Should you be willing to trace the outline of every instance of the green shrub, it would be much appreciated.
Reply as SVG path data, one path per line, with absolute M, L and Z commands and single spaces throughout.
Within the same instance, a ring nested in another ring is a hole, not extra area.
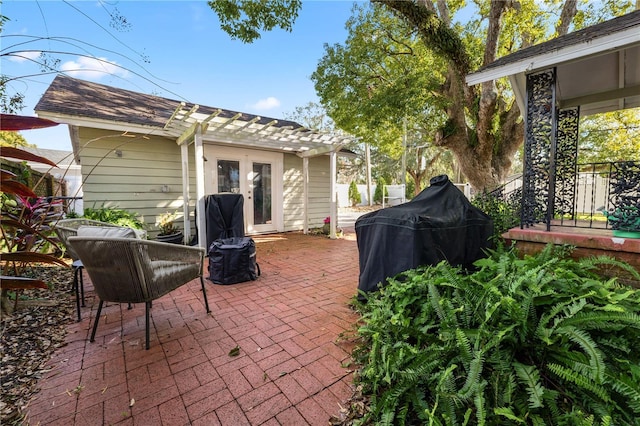
M 538 255 L 519 260 L 514 251 L 501 249 L 476 262 L 478 271 L 467 275 L 445 263 L 403 273 L 378 292 L 370 295 L 367 305 L 361 306 L 364 321 L 358 332 L 363 342 L 353 354 L 361 366 L 359 380 L 371 399 L 369 418 L 362 421 L 379 424 L 484 425 L 638 425 L 640 412 L 640 291 L 618 284 L 615 279 L 605 280 L 593 273 L 594 266 L 615 264 L 639 276 L 631 267 L 608 258 L 569 260 L 550 246 Z
M 415 183 L 413 179 L 407 179 L 405 189 L 405 196 L 406 200 L 410 200 L 414 198 L 415 196 Z
M 361 195 L 359 191 L 355 182 L 356 181 L 351 181 L 348 191 L 348 196 L 352 206 L 355 206 L 361 203 Z
M 385 185 L 387 184 L 385 179 L 383 177 L 379 177 L 376 184 L 376 190 L 375 188 L 373 199 L 374 203 L 380 203 L 381 205 L 383 198 L 383 190 Z
M 472 199 L 472 204 L 480 209 L 492 218 L 494 226 L 494 238 L 501 238 L 501 235 L 510 229 L 520 224 L 520 207 L 519 194 L 513 196 L 512 199 L 506 201 L 501 198 L 488 193 L 479 193 Z
M 85 208 L 83 216 L 88 219 L 104 222 L 135 229 L 144 229 L 145 227 L 143 222 L 141 221 L 136 213 L 116 207 L 107 207 L 103 206 L 97 209 L 91 208 Z

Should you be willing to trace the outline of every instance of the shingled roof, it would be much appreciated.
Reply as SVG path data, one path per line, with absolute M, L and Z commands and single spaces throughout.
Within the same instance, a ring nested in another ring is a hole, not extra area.
M 38 114 L 43 112 L 83 118 L 105 120 L 130 124 L 162 128 L 172 116 L 175 110 L 183 104 L 186 109 L 191 109 L 196 105 L 179 101 L 73 78 L 63 75 L 57 75 L 34 109 Z M 212 114 L 220 111 L 218 116 L 224 118 L 230 118 L 240 114 L 244 120 L 253 120 L 258 116 L 225 109 L 203 106 L 199 106 L 198 112 L 204 114 Z M 294 128 L 303 127 L 294 121 L 277 120 L 276 127 L 292 126 Z M 275 119 L 261 116 L 257 123 L 266 124 Z
M 87 127 L 152 134 L 173 138 L 179 144 L 193 140 L 198 128 L 204 141 L 231 145 L 286 152 L 292 152 L 304 157 L 319 155 L 336 150 L 354 139 L 350 135 L 330 134 L 307 128 L 293 121 L 265 117 L 219 108 L 198 105 L 122 89 L 77 79 L 58 74 L 34 109 L 39 116 L 78 127 Z
M 587 44 L 598 38 L 623 31 L 640 25 L 640 10 L 628 14 L 573 32 L 567 34 L 545 42 L 520 50 L 498 59 L 474 72 L 474 74 L 501 67 L 513 63 L 528 59 L 543 54 L 549 53 L 580 44 Z

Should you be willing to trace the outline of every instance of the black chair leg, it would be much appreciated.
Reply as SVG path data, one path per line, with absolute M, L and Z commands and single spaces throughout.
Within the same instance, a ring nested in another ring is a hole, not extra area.
M 146 318 L 146 350 L 149 350 L 150 346 L 150 324 L 149 326 L 150 318 L 150 314 L 151 302 L 145 302 L 145 306 L 146 314 L 145 312 Z
M 84 265 L 82 268 L 78 269 L 78 276 L 80 284 L 80 296 L 82 299 L 82 307 L 83 307 L 87 306 L 84 304 L 84 279 L 82 276 L 82 269 L 84 269 Z
M 79 275 L 81 278 L 81 268 L 79 267 L 75 267 L 74 270 L 74 274 L 73 289 L 75 293 L 76 300 L 77 316 L 77 321 L 80 322 L 81 320 L 80 297 L 79 282 Z
M 200 278 L 203 295 L 205 302 L 206 310 L 207 314 L 211 312 L 209 306 L 206 291 L 204 281 L 202 276 L 201 274 Z
M 98 324 L 100 318 L 101 312 L 103 306 L 103 302 L 104 301 L 100 300 L 97 311 L 90 340 L 90 342 L 94 342 Z
M 80 293 L 81 297 L 82 307 L 85 307 L 85 298 L 84 285 L 82 271 L 83 267 L 79 267 L 81 268 L 78 268 L 78 272 L 80 288 Z

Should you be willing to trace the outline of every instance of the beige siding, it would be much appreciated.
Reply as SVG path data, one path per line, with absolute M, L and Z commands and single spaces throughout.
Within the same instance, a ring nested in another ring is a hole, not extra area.
M 113 206 L 137 212 L 146 223 L 151 236 L 155 236 L 157 216 L 167 211 L 182 210 L 183 203 L 180 149 L 173 140 L 156 136 L 141 136 L 125 137 L 116 132 L 84 128 L 80 129 L 80 144 L 84 147 L 80 153 L 84 185 L 84 207 Z M 283 222 L 285 231 L 295 231 L 303 229 L 304 217 L 303 160 L 294 154 L 285 154 L 283 168 Z M 322 226 L 324 218 L 329 215 L 330 195 L 329 156 L 322 156 L 309 159 L 309 226 L 313 228 Z M 192 223 L 196 192 L 193 146 L 189 147 L 190 166 L 190 208 Z M 115 150 L 122 150 L 122 158 L 116 155 Z
M 119 133 L 93 129 L 83 128 L 80 131 L 80 143 L 83 147 L 80 154 L 83 175 L 85 179 L 83 186 L 84 192 L 84 206 L 98 208 L 102 206 L 112 206 L 134 211 L 141 215 L 149 230 L 151 235 L 155 234 L 155 223 L 158 215 L 167 211 L 182 210 L 183 202 L 180 148 L 172 140 L 155 136 L 142 137 L 138 135 L 131 137 L 123 137 Z M 195 168 L 192 160 L 190 166 L 190 196 L 195 198 Z M 122 158 L 116 155 L 115 150 L 122 151 Z M 193 159 L 193 150 L 191 146 L 189 158 Z M 194 200 L 190 200 L 190 205 L 194 206 Z
M 283 203 L 283 210 L 285 231 L 301 230 L 304 225 L 304 193 L 303 170 L 303 160 L 295 155 L 288 154 L 284 156 Z M 330 196 L 329 192 L 330 182 L 329 156 L 320 156 L 309 159 L 309 224 L 310 228 L 322 227 L 324 218 L 328 216 L 330 211 Z

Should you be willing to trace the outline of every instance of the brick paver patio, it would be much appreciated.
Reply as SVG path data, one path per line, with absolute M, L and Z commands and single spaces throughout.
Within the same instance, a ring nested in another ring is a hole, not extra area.
M 347 305 L 356 291 L 358 278 L 358 255 L 354 234 L 347 234 L 343 239 L 331 240 L 325 237 L 288 233 L 256 237 L 257 255 L 262 274 L 257 281 L 225 286 L 215 285 L 206 280 L 211 315 L 206 314 L 199 283 L 195 281 L 154 302 L 151 321 L 151 349 L 144 350 L 144 307 L 141 303 L 128 311 L 126 304 L 106 304 L 94 344 L 88 341 L 97 303 L 87 276 L 87 307 L 83 309 L 83 320 L 68 327 L 67 345 L 57 350 L 49 364 L 50 371 L 39 383 L 40 391 L 28 406 L 28 424 L 55 425 L 327 425 L 330 415 L 336 415 L 352 391 L 352 373 L 346 366 L 352 346 L 339 335 L 351 329 L 358 317 Z M 234 347 L 240 347 L 238 356 L 229 356 Z

